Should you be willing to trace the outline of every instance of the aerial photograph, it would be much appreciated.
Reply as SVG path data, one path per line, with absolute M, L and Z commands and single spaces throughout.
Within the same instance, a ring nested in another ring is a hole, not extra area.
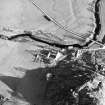
M 105 105 L 105 0 L 0 0 L 0 105 Z

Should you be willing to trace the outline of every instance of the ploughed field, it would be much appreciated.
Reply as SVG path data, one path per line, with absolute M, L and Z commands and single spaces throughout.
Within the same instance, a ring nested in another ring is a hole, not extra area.
M 104 49 L 103 49 L 99 51 L 80 51 L 73 49 L 68 52 L 67 57 L 61 61 L 59 62 L 54 66 L 48 67 L 49 66 L 40 67 L 40 66 L 35 69 L 31 69 L 29 70 L 25 69 L 23 70 L 19 67 L 18 70 L 20 69 L 20 76 L 22 71 L 22 73 L 25 72 L 25 74 L 24 75 L 19 77 L 14 75 L 15 76 L 1 75 L 0 77 L 1 83 L 5 86 L 9 88 L 7 91 L 5 87 L 3 90 L 6 91 L 7 96 L 3 95 L 13 102 L 12 105 L 14 102 L 18 105 L 19 104 L 23 104 L 23 103 L 27 105 L 29 103 L 33 105 L 37 104 L 38 105 L 43 105 L 41 104 L 48 105 L 56 105 L 60 104 L 62 105 L 66 104 L 73 105 L 96 105 L 99 103 L 103 103 L 104 99 L 104 88 L 105 82 L 104 75 L 104 65 L 103 61 L 98 62 L 99 59 L 103 59 L 104 55 L 101 53 L 105 51 Z M 51 76 L 47 77 L 48 74 L 51 74 Z M 78 57 L 75 56 L 77 53 Z M 45 58 L 46 60 L 46 56 L 45 54 Z M 47 63 L 45 62 L 43 61 L 43 63 Z

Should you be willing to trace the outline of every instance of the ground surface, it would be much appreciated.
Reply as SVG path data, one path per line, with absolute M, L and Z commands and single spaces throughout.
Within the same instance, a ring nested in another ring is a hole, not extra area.
M 44 18 L 42 13 L 32 4 L 31 0 L 1 0 L 0 3 L 0 64 L 0 93 L 1 99 L 0 101 L 2 104 L 5 99 L 11 100 L 4 103 L 6 105 L 67 105 L 104 105 L 105 101 L 105 57 L 105 48 L 99 49 L 99 45 L 95 43 L 88 47 L 87 51 L 81 49 L 75 48 L 69 50 L 67 49 L 63 52 L 64 56 L 59 52 L 62 52 L 61 46 L 59 44 L 66 44 L 83 43 L 83 40 L 79 40 L 78 38 L 70 38 L 73 34 L 66 32 L 61 28 L 58 27 L 54 22 L 48 21 Z M 62 2 L 59 0 L 47 0 L 47 3 L 45 3 L 45 0 L 33 0 L 39 5 L 52 17 L 57 20 L 60 24 L 64 26 L 68 29 L 71 30 L 71 29 L 77 33 L 81 36 L 81 33 L 83 33 L 84 39 L 88 36 L 90 31 L 94 30 L 94 18 L 92 12 L 87 11 L 87 4 L 84 0 L 78 1 L 80 0 L 62 0 Z M 60 53 L 64 58 L 56 61 L 55 58 L 59 56 Z M 22 33 L 26 33 L 23 35 L 17 36 Z M 53 44 L 58 44 L 59 48 Z M 27 35 L 31 35 L 31 37 L 25 35 L 29 34 Z M 89 50 L 94 49 L 96 50 Z

